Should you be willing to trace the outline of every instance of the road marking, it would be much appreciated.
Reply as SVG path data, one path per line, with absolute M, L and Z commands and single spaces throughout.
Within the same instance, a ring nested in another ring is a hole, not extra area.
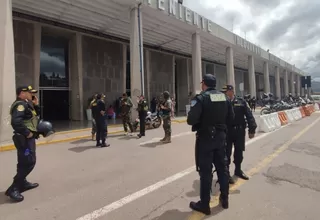
M 289 148 L 289 146 L 297 140 L 303 135 L 317 123 L 320 121 L 320 117 L 312 123 L 306 127 L 292 138 L 284 144 L 278 149 L 274 152 L 265 158 L 261 161 L 254 167 L 247 172 L 248 176 L 251 177 L 256 174 L 269 164 L 284 151 Z M 188 218 L 188 220 L 200 220 L 207 216 L 203 215 L 205 214 L 199 212 L 193 211 L 191 215 Z M 242 179 L 238 179 L 236 183 L 229 188 L 230 192 L 234 191 L 235 190 L 245 183 L 246 183 L 246 181 Z M 217 195 L 211 200 L 210 205 L 210 207 L 213 208 L 219 205 L 219 195 Z
M 136 192 L 121 199 L 103 207 L 92 212 L 88 214 L 78 218 L 75 220 L 94 220 L 106 215 L 111 212 L 122 207 L 127 204 L 144 196 L 152 192 L 173 182 L 181 178 L 190 174 L 195 171 L 195 166 L 193 166 L 185 170 L 158 182 L 137 192 Z M 246 145 L 249 145 L 271 134 L 276 131 L 272 131 L 274 132 L 267 133 L 257 136 L 257 137 L 246 142 Z M 175 135 L 175 137 L 185 136 L 194 132 L 186 132 Z M 150 143 L 150 141 L 139 144 L 145 144 Z M 154 139 L 158 139 L 160 138 L 156 138 Z

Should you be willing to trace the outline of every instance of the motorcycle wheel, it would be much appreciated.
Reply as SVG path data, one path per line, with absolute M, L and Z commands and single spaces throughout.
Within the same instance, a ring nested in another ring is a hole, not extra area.
M 270 110 L 267 108 L 262 108 L 260 112 L 260 115 L 270 114 Z
M 153 125 L 152 123 L 153 128 L 159 128 L 161 126 L 162 122 L 161 118 L 158 116 L 154 121 Z

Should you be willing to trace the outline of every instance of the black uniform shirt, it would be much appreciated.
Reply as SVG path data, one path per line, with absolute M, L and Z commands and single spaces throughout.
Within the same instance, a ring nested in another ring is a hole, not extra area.
M 246 127 L 246 122 L 248 125 L 249 129 L 249 133 L 250 133 L 254 134 L 257 127 L 257 125 L 252 113 L 248 104 L 244 99 L 237 97 L 235 97 L 231 102 L 233 106 L 233 109 L 235 114 L 235 118 L 233 122 L 234 123 L 229 124 L 232 126 L 242 126 Z

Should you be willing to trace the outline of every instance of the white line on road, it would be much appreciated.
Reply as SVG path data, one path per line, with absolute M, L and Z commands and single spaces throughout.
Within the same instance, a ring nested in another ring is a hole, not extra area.
M 193 166 L 183 171 L 173 175 L 167 178 L 156 183 L 141 190 L 125 197 L 121 199 L 103 207 L 92 212 L 88 214 L 76 219 L 77 220 L 94 220 L 106 215 L 111 212 L 122 207 L 127 204 L 144 196 L 181 178 L 190 174 L 195 171 L 195 166 Z M 262 139 L 271 134 L 279 130 L 278 128 L 278 130 L 268 133 L 266 133 L 259 135 L 253 139 L 250 140 L 246 142 L 246 146 L 252 144 L 257 141 Z M 191 132 L 186 132 L 175 135 L 174 137 L 178 137 L 187 135 L 193 133 Z M 140 145 L 155 142 L 155 140 L 146 142 L 140 144 Z M 157 140 L 159 139 L 160 141 L 160 138 L 156 138 Z M 284 125 L 282 128 L 285 127 Z

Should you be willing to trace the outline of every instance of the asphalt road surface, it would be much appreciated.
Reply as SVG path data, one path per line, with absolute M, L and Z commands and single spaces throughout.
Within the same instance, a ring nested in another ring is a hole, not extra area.
M 315 113 L 311 116 L 287 126 L 275 132 L 257 135 L 256 139 L 248 140 L 243 167 L 244 171 L 251 176 L 249 181 L 239 181 L 231 187 L 230 206 L 228 210 L 221 209 L 215 196 L 212 197 L 212 216 L 205 217 L 199 213 L 191 211 L 188 206 L 190 201 L 197 201 L 199 197 L 199 178 L 194 167 L 194 134 L 190 132 L 190 127 L 185 124 L 173 124 L 173 136 L 171 144 L 162 145 L 157 141 L 163 136 L 162 129 L 147 131 L 147 137 L 140 139 L 118 135 L 110 138 L 111 147 L 102 149 L 94 147 L 94 142 L 87 140 L 83 140 L 39 147 L 37 152 L 38 162 L 35 169 L 28 179 L 32 182 L 38 182 L 41 187 L 24 193 L 25 199 L 22 203 L 13 204 L 4 196 L 4 192 L 11 182 L 15 171 L 16 157 L 16 151 L 0 153 L 0 220 L 95 220 L 197 220 L 201 219 L 218 220 L 232 219 L 243 220 L 320 220 L 320 210 L 317 206 L 320 202 L 320 134 L 320 114 Z

